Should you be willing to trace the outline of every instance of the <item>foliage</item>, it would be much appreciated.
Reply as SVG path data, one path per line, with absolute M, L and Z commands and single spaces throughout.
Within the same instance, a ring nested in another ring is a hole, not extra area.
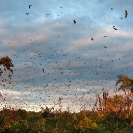
M 41 132 L 48 133 L 75 133 L 73 132 L 80 133 L 103 133 L 107 132 L 118 133 L 130 133 L 130 131 L 133 131 L 133 127 L 131 125 L 133 119 L 133 115 L 130 115 L 127 119 L 123 116 L 121 119 L 117 119 L 117 117 L 114 112 L 112 112 L 104 114 L 99 115 L 95 113 L 95 114 L 91 111 L 84 110 L 80 112 L 76 113 L 72 113 L 67 111 L 62 111 L 59 116 L 53 115 L 55 116 L 50 116 L 46 118 L 45 119 L 42 115 L 43 112 L 34 112 L 18 109 L 20 110 L 3 109 L 0 113 L 0 133 L 24 133 L 22 132 L 31 133 L 43 133 Z M 82 113 L 85 111 L 87 113 Z
M 13 74 L 13 70 L 10 68 L 14 66 L 12 63 L 12 60 L 7 56 L 3 56 L 5 57 L 0 57 L 0 67 L 2 65 L 3 66 L 5 71 L 6 71 L 6 68 L 9 72 L 10 70 Z M 1 70 L 0 73 L 0 74 L 4 72 L 3 71 L 0 69 Z
M 4 108 L 0 112 L 0 133 L 55 133 L 129 133 L 133 132 L 133 117 L 132 100 L 132 96 L 130 95 L 132 92 L 133 84 L 133 80 L 123 75 L 119 75 L 116 84 L 122 83 L 119 89 L 120 90 L 121 89 L 125 92 L 126 89 L 128 89 L 128 94 L 122 95 L 114 95 L 113 97 L 109 96 L 108 92 L 103 92 L 103 97 L 97 94 L 95 106 L 92 110 L 93 111 L 83 109 L 79 112 L 75 113 L 72 113 L 68 111 L 61 111 L 61 108 L 58 109 L 60 110 L 54 110 L 54 107 L 50 108 L 46 106 L 45 110 L 43 107 L 41 112 L 25 111 L 27 110 L 17 109 L 18 110 Z M 1 68 L 0 71 L 0 77 L 3 72 L 7 70 L 13 73 L 12 69 L 13 65 L 11 59 L 8 57 L 4 57 L 0 58 L 0 65 L 3 66 L 3 71 Z M 62 107 L 61 106 L 61 98 L 59 98 L 58 103 L 59 107 Z
M 125 89 L 130 89 L 132 93 L 133 89 L 132 91 L 133 87 L 133 79 L 130 79 L 128 76 L 124 75 L 118 75 L 118 79 L 116 83 L 117 86 L 120 82 L 121 84 L 119 88 L 119 90 L 121 90 L 125 91 Z

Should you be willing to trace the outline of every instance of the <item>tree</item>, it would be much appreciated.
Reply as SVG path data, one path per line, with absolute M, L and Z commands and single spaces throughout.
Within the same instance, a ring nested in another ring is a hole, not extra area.
M 5 87 L 5 83 L 11 84 L 10 80 L 9 79 L 11 79 L 11 75 L 12 73 L 13 75 L 13 70 L 10 68 L 15 66 L 12 64 L 12 60 L 7 56 L 3 56 L 5 57 L 0 57 L 0 84 Z M 3 75 L 5 71 L 5 74 L 8 70 L 9 71 L 8 75 L 8 80 L 5 75 L 3 78 L 2 73 Z M 0 97 L 2 97 L 3 98 L 2 94 L 0 92 Z M 11 71 L 11 74 L 10 73 Z
M 118 75 L 118 79 L 116 83 L 117 86 L 120 82 L 121 83 L 120 88 L 119 86 L 118 90 L 123 90 L 124 91 L 126 96 L 127 96 L 127 102 L 128 100 L 127 104 L 128 110 L 127 108 L 128 112 L 128 116 L 130 113 L 130 109 L 131 103 L 130 105 L 131 101 L 130 103 L 130 97 L 132 93 L 132 97 L 131 97 L 133 100 L 133 79 L 131 79 L 125 75 Z M 128 90 L 128 93 L 125 91 Z M 133 104 L 132 107 L 133 109 Z
M 122 83 L 118 89 L 119 90 L 123 90 L 125 93 L 126 89 L 127 89 L 131 91 L 133 94 L 133 79 L 131 79 L 124 75 L 118 75 L 118 79 L 116 83 L 117 86 L 119 83 Z
M 7 56 L 3 56 L 5 57 L 0 57 L 0 65 L 3 65 L 4 68 L 12 72 L 13 74 L 13 70 L 10 68 L 14 66 L 12 63 L 12 60 Z

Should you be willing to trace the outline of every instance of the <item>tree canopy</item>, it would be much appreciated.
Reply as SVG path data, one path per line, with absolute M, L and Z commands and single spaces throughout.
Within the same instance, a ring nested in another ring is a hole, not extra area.
M 132 93 L 133 91 L 133 79 L 131 79 L 127 76 L 125 75 L 118 75 L 118 79 L 116 83 L 117 86 L 120 82 L 121 83 L 120 88 L 119 86 L 118 90 L 123 90 L 124 91 L 126 89 L 130 89 Z
M 13 73 L 13 70 L 10 68 L 14 66 L 12 63 L 12 60 L 7 56 L 3 56 L 5 57 L 0 57 L 0 66 L 3 66 L 4 67 L 4 71 L 8 70 L 9 71 Z M 0 67 L 0 76 L 3 72 L 1 68 Z

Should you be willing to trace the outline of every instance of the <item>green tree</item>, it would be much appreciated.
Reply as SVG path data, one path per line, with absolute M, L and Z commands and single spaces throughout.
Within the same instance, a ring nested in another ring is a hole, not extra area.
M 118 90 L 123 90 L 125 93 L 126 90 L 130 90 L 133 94 L 133 79 L 131 79 L 125 75 L 118 75 L 118 79 L 116 83 L 117 86 L 120 82 L 121 83 L 120 88 L 119 86 Z
M 133 79 L 130 79 L 128 76 L 124 75 L 118 75 L 118 80 L 117 80 L 116 84 L 117 86 L 120 82 L 121 83 L 120 88 L 119 86 L 118 90 L 123 90 L 124 91 L 126 96 L 127 96 L 127 118 L 133 108 L 132 102 L 130 98 L 130 95 L 133 100 Z M 130 111 L 130 106 L 132 106 L 131 110 Z M 132 93 L 132 97 L 131 95 Z

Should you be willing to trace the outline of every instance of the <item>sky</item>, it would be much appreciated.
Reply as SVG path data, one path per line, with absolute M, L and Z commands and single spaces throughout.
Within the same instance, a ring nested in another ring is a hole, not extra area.
M 48 106 L 49 107 L 53 106 L 58 108 L 59 99 L 63 99 L 61 101 L 62 109 L 66 110 L 69 106 L 72 111 L 79 111 L 85 105 L 86 109 L 90 109 L 94 106 L 94 102 L 97 94 L 102 94 L 103 91 L 109 91 L 110 95 L 113 95 L 118 86 L 115 86 L 117 75 L 125 74 L 130 78 L 132 78 L 133 72 L 133 60 L 132 62 L 133 54 L 133 7 L 132 9 L 133 1 L 131 0 L 83 0 L 85 1 L 77 0 L 25 0 L 21 1 L 13 0 L 1 0 L 0 9 L 0 56 L 8 56 L 11 58 L 14 65 L 13 70 L 14 71 L 11 80 L 12 84 L 3 86 L 4 82 L 0 84 L 0 92 L 3 97 L 0 98 L 1 107 L 7 106 L 5 107 L 23 108 L 27 110 L 31 110 L 38 111 L 42 107 Z M 128 14 L 125 18 L 125 10 L 127 10 Z M 3 76 L 7 77 L 7 73 Z M 75 19 L 76 23 L 73 23 Z

